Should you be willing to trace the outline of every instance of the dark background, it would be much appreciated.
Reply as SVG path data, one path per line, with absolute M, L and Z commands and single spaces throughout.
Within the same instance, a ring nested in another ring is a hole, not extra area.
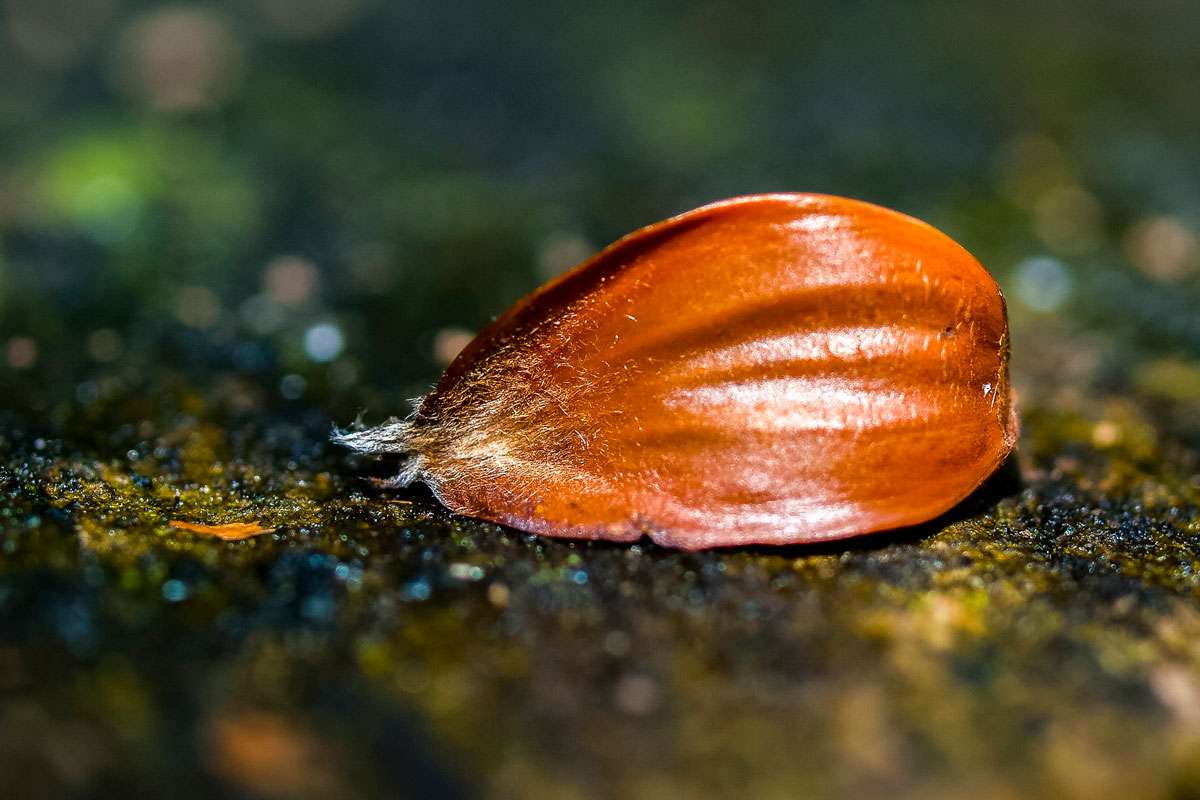
M 114 0 L 5 0 L 0 55 L 0 326 L 8 401 L 53 414 L 67 382 L 88 396 L 133 385 L 167 364 L 196 380 L 234 374 L 252 404 L 317 406 L 330 418 L 396 413 L 436 375 L 455 343 L 541 281 L 636 227 L 721 197 L 768 191 L 824 191 L 872 200 L 932 221 L 971 248 L 1004 284 L 1018 331 L 1028 323 L 1090 328 L 1190 360 L 1200 351 L 1197 285 L 1199 22 L 1191 2 L 1006 3 L 391 3 L 369 0 L 259 0 L 165 5 Z

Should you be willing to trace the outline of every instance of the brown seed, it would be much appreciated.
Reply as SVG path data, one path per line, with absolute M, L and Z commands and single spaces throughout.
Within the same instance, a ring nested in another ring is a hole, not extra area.
M 780 193 L 720 201 L 637 231 L 526 297 L 481 332 L 454 361 L 411 418 L 334 438 L 360 452 L 401 454 L 406 460 L 396 485 L 422 481 L 451 510 L 545 535 L 626 541 L 646 535 L 659 544 L 688 549 L 754 543 L 795 543 L 836 539 L 928 521 L 964 499 L 1006 458 L 1017 438 L 1017 417 L 1009 392 L 1007 315 L 1000 289 L 983 267 L 951 239 L 920 221 L 874 205 L 832 196 Z

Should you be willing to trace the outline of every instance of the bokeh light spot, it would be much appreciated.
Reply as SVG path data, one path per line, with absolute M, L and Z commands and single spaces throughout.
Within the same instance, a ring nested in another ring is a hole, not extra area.
M 175 313 L 177 320 L 190 327 L 199 329 L 208 328 L 215 324 L 220 315 L 220 305 L 214 293 L 209 289 L 202 287 L 183 287 L 176 295 Z
M 335 323 L 319 323 L 309 328 L 304 334 L 304 349 L 308 356 L 313 360 L 320 363 L 326 363 L 334 360 L 341 354 L 344 348 L 344 336 L 341 330 Z
M 307 259 L 289 255 L 284 255 L 272 259 L 266 266 L 264 272 L 264 290 L 271 300 L 284 306 L 299 307 L 311 299 L 316 290 L 319 278 L 319 273 L 316 265 Z
M 1137 268 L 1154 279 L 1165 281 L 1177 281 L 1195 272 L 1200 255 L 1196 233 L 1181 220 L 1170 216 L 1156 216 L 1140 220 L 1131 227 L 1124 238 L 1124 244 L 1127 255 Z
M 169 579 L 162 585 L 161 592 L 163 598 L 169 602 L 180 602 L 186 599 L 189 594 L 189 588 L 183 581 L 176 579 Z
M 563 231 L 557 231 L 546 237 L 539 247 L 537 263 L 539 274 L 545 279 L 550 279 L 562 273 L 591 256 L 596 250 L 595 246 L 581 236 Z
M 60 145 L 44 168 L 41 188 L 52 212 L 83 231 L 102 244 L 122 243 L 138 230 L 154 182 L 152 160 L 142 147 L 119 133 L 86 136 Z
M 38 355 L 37 343 L 31 338 L 24 336 L 16 336 L 9 339 L 6 345 L 6 359 L 9 366 L 14 369 L 29 369 L 36 363 Z
M 272 300 L 264 294 L 255 294 L 243 301 L 239 309 L 239 315 L 244 323 L 256 334 L 262 336 L 268 335 L 277 331 L 282 327 L 285 321 L 285 312 L 282 306 Z
M 1074 281 L 1069 269 L 1064 263 L 1055 258 L 1044 256 L 1034 256 L 1021 262 L 1016 266 L 1017 297 L 1025 306 L 1036 311 L 1045 312 L 1055 311 L 1062 306 L 1071 294 Z
M 470 331 L 459 327 L 447 327 L 438 331 L 434 336 L 432 349 L 434 358 L 439 364 L 445 366 L 452 362 L 475 336 Z
M 614 689 L 614 700 L 617 707 L 624 713 L 635 716 L 641 716 L 651 713 L 658 706 L 660 697 L 660 689 L 657 681 L 647 675 L 631 674 L 620 679 Z
M 120 82 L 127 92 L 157 111 L 196 111 L 215 107 L 233 92 L 241 76 L 242 66 L 242 47 L 225 17 L 217 12 L 198 6 L 179 5 L 156 9 L 139 17 L 131 24 L 122 40 Z

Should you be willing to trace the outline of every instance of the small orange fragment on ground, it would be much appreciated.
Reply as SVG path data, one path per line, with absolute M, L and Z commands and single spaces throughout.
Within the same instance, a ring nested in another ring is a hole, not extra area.
M 216 537 L 228 541 L 238 541 L 262 534 L 274 532 L 275 527 L 264 527 L 256 523 L 231 523 L 216 525 L 209 525 L 178 520 L 169 520 L 170 527 L 198 534 Z

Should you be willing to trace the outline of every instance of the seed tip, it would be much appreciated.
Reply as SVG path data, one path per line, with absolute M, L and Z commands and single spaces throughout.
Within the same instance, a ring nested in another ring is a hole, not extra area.
M 353 425 L 346 429 L 339 429 L 335 426 L 330 438 L 334 443 L 359 453 L 376 455 L 385 454 L 408 454 L 410 450 L 410 441 L 412 425 L 411 421 L 392 418 L 379 426 L 363 428 L 360 417 Z

